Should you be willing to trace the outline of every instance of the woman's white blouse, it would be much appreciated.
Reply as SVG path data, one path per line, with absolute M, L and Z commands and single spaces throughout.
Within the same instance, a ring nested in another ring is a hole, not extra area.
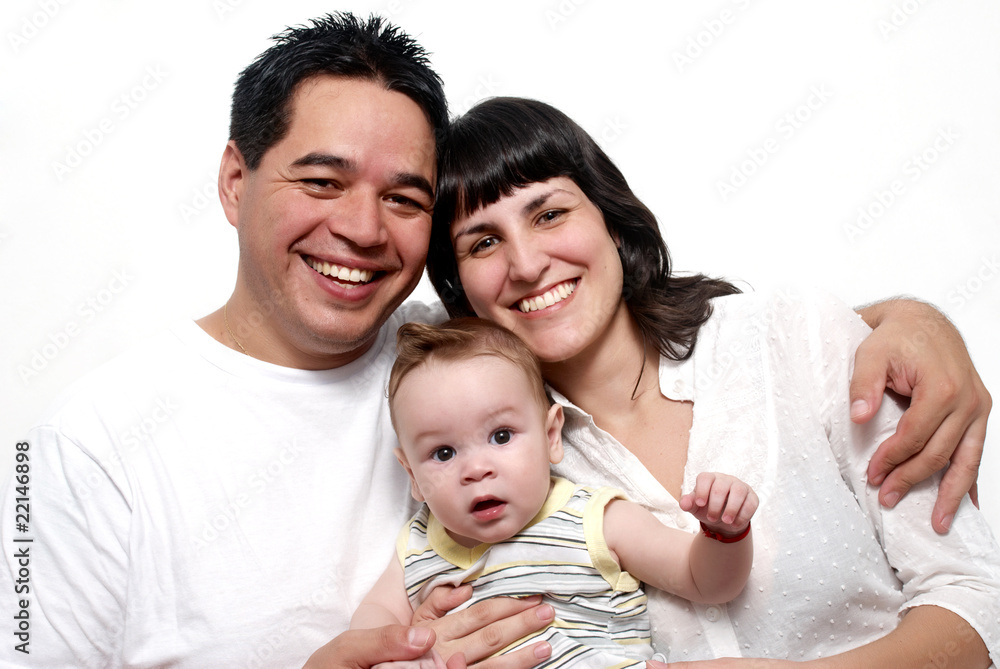
M 752 522 L 755 553 L 752 574 L 743 593 L 727 605 L 700 605 L 648 588 L 655 647 L 673 661 L 735 656 L 806 660 L 838 653 L 876 639 L 894 628 L 907 608 L 934 604 L 955 612 L 971 624 L 987 644 L 994 664 L 1000 656 L 1000 554 L 986 521 L 966 497 L 947 536 L 937 535 L 930 525 L 938 478 L 915 487 L 890 511 L 879 506 L 876 488 L 866 483 L 866 467 L 877 446 L 893 432 L 905 405 L 886 397 L 877 416 L 865 426 L 850 421 L 848 391 L 855 349 L 870 331 L 857 314 L 827 294 L 803 297 L 785 291 L 771 296 L 739 295 L 715 299 L 713 317 L 702 327 L 692 356 L 685 361 L 660 360 L 660 389 L 667 398 L 695 403 L 683 490 L 691 490 L 698 472 L 718 471 L 736 475 L 751 485 L 760 497 L 760 507 Z M 559 393 L 549 390 L 566 411 L 565 458 L 555 469 L 559 475 L 588 485 L 615 485 L 666 523 L 695 533 L 698 524 L 628 450 Z

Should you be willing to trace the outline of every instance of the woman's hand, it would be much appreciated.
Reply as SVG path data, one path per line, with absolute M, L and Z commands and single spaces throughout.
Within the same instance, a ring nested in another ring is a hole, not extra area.
M 850 394 L 852 420 L 864 424 L 879 408 L 885 387 L 911 398 L 911 404 L 900 421 L 896 433 L 880 445 L 870 462 L 868 473 L 870 482 L 880 486 L 879 499 L 884 506 L 891 507 L 915 484 L 947 466 L 932 515 L 932 525 L 937 532 L 946 533 L 962 498 L 968 491 L 977 504 L 976 483 L 992 400 L 974 367 L 960 334 L 946 317 L 930 305 L 910 300 L 892 300 L 862 308 L 859 312 L 874 331 L 857 350 Z

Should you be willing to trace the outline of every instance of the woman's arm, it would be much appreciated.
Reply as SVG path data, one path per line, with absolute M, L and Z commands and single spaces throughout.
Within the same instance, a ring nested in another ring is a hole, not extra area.
M 880 639 L 855 649 L 827 658 L 803 662 L 749 658 L 726 658 L 708 661 L 669 663 L 667 669 L 790 669 L 794 667 L 812 667 L 816 669 L 856 669 L 860 667 L 877 667 L 881 669 L 909 669 L 924 667 L 982 669 L 991 666 L 987 650 L 980 637 L 965 620 L 948 610 L 933 606 L 920 606 L 909 611 L 896 629 Z
M 942 481 L 932 515 L 933 528 L 940 533 L 946 532 L 962 498 L 969 491 L 976 502 L 975 488 L 992 400 L 975 369 L 961 336 L 949 320 L 931 305 L 908 299 L 893 299 L 860 308 L 858 312 L 874 331 L 857 350 L 855 370 L 850 387 L 851 419 L 858 423 L 867 422 L 878 411 L 885 387 L 912 398 L 910 408 L 899 423 L 897 431 L 882 443 L 870 461 L 868 471 L 871 482 L 881 486 L 880 502 L 890 508 L 917 482 L 950 464 Z

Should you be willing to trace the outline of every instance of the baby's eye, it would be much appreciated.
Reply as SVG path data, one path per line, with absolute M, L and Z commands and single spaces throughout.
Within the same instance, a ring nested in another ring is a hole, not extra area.
M 512 436 L 510 430 L 504 429 L 495 431 L 491 436 L 490 441 L 491 444 L 499 445 L 503 445 L 509 442 Z
M 446 462 L 452 459 L 456 454 L 454 448 L 445 446 L 446 447 L 441 447 L 435 450 L 431 453 L 431 458 L 436 461 L 441 462 Z

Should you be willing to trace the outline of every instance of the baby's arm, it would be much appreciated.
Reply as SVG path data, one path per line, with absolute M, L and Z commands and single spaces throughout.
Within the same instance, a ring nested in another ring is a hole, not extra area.
M 358 607 L 351 620 L 351 629 L 366 629 L 395 624 L 410 625 L 413 614 L 413 610 L 405 591 L 403 568 L 398 558 L 394 555 L 386 569 Z
M 410 625 L 413 614 L 413 610 L 406 595 L 403 568 L 398 558 L 394 555 L 385 571 L 358 607 L 351 619 L 351 629 L 367 629 L 397 624 Z M 374 665 L 373 669 L 446 669 L 446 665 L 438 653 L 432 649 L 420 658 L 413 660 L 386 662 Z
M 605 540 L 621 567 L 645 583 L 696 602 L 719 603 L 731 600 L 741 592 L 749 576 L 753 554 L 752 539 L 749 532 L 749 522 L 758 505 L 757 495 L 745 484 L 734 477 L 718 474 L 700 474 L 694 491 L 681 499 L 682 508 L 691 512 L 712 532 L 719 535 L 719 539 L 711 538 L 704 533 L 693 534 L 663 525 L 651 512 L 636 504 L 623 500 L 614 500 L 606 507 L 604 521 Z

